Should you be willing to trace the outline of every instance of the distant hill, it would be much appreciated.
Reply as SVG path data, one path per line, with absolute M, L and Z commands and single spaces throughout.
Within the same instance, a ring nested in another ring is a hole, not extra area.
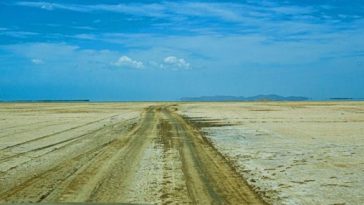
M 214 101 L 303 101 L 308 100 L 308 98 L 300 96 L 290 96 L 286 97 L 272 94 L 270 95 L 260 95 L 248 97 L 238 96 L 212 96 L 192 97 L 184 97 L 179 100 L 184 101 L 201 101 L 205 102 Z

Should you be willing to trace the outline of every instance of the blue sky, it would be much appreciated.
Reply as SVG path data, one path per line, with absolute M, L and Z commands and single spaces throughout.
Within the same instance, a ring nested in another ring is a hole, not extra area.
M 73 99 L 112 100 L 173 100 L 188 96 L 225 95 L 248 96 L 260 94 L 301 95 L 316 99 L 323 99 L 333 97 L 364 97 L 364 3 L 360 0 L 297 0 L 275 1 L 270 0 L 258 1 L 128 1 L 102 0 L 76 1 L 72 0 L 36 1 L 26 1 L 2 0 L 0 4 L 0 100 Z

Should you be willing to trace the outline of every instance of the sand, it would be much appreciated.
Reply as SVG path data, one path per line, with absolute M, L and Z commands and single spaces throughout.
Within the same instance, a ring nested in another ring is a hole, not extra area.
M 246 204 L 364 204 L 364 173 L 364 102 L 236 102 L 232 103 L 0 103 L 0 202 L 114 202 L 160 204 L 207 204 L 211 203 Z

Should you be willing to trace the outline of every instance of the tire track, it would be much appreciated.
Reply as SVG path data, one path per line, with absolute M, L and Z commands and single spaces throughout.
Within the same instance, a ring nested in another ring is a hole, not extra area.
M 112 175 L 111 169 L 118 165 L 118 160 L 122 151 L 128 146 L 133 139 L 135 133 L 140 129 L 144 123 L 140 122 L 137 126 L 134 126 L 126 136 L 117 139 L 108 145 L 106 149 L 102 152 L 93 158 L 94 159 L 86 164 L 73 175 L 63 181 L 58 190 L 54 190 L 48 197 L 47 195 L 46 201 L 61 201 L 70 202 L 101 201 L 99 200 L 92 199 L 97 195 L 101 196 L 100 192 L 102 184 Z M 108 191 L 107 196 L 109 196 L 112 189 L 109 188 Z M 113 178 L 114 181 L 118 179 Z M 143 116 L 143 121 L 145 120 Z
M 244 180 L 231 165 L 212 145 L 208 140 L 199 133 L 199 131 L 180 116 L 167 108 L 161 110 L 168 120 L 173 138 L 177 138 L 177 144 L 173 146 L 178 148 L 182 162 L 182 168 L 185 176 L 187 189 L 193 204 L 265 204 L 255 192 L 248 186 Z
M 162 145 L 164 153 L 163 158 L 164 170 L 163 174 L 162 193 L 161 198 L 162 204 L 191 204 L 192 200 L 190 199 L 185 181 L 186 181 L 182 168 L 181 156 L 180 156 L 177 145 L 179 144 L 178 139 L 172 132 L 172 127 L 170 123 L 166 119 L 162 119 L 158 127 L 159 131 L 160 143 Z
M 108 166 L 110 167 L 106 174 L 97 188 L 92 192 L 92 197 L 87 200 L 90 202 L 95 202 L 99 201 L 106 202 L 128 202 L 132 198 L 134 193 L 129 193 L 132 176 L 136 173 L 139 166 L 140 159 L 142 154 L 146 147 L 152 140 L 154 136 L 148 137 L 149 135 L 156 126 L 158 122 L 158 117 L 157 119 L 158 111 L 153 107 L 149 107 L 146 111 L 144 118 L 139 127 L 131 134 L 129 139 L 125 147 L 120 152 L 115 155 L 112 161 L 113 166 Z
M 5 151 L 11 149 L 15 147 L 24 145 L 30 143 L 45 139 L 51 137 L 67 132 L 83 127 L 100 122 L 104 120 L 109 119 L 118 115 L 113 115 L 115 116 L 108 117 L 94 121 L 90 122 L 80 125 L 63 130 L 50 134 L 46 135 L 26 141 L 12 145 L 8 146 L 4 148 L 0 149 L 0 151 Z
M 138 123 L 126 132 L 121 131 L 126 121 L 101 128 L 84 136 L 78 136 L 63 140 L 62 148 L 57 149 L 52 152 L 43 154 L 40 158 L 47 157 L 51 160 L 59 153 L 64 159 L 28 178 L 17 179 L 19 183 L 14 182 L 12 187 L 0 192 L 0 202 L 127 202 L 173 204 L 265 204 L 255 192 L 251 189 L 226 158 L 218 152 L 208 140 L 199 131 L 193 124 L 176 113 L 174 107 L 161 106 L 150 106 L 142 113 Z M 142 158 L 152 151 L 161 153 L 156 160 L 160 160 L 160 168 L 146 172 L 145 164 L 152 168 L 153 162 L 143 164 L 143 160 L 152 158 Z M 73 154 L 67 153 L 69 145 L 84 138 L 89 139 Z M 143 173 L 156 173 L 160 178 L 143 179 Z M 141 189 L 140 185 L 152 186 L 147 189 Z M 48 144 L 52 147 L 56 145 Z
M 130 126 L 134 126 L 131 122 L 134 120 L 130 119 L 125 122 L 119 123 L 116 125 L 114 124 L 94 130 L 76 137 L 68 139 L 41 147 L 26 152 L 14 154 L 0 159 L 0 164 L 9 162 L 17 158 L 22 157 L 28 157 L 29 159 L 24 162 L 14 165 L 8 168 L 7 171 L 14 169 L 25 164 L 30 163 L 35 160 L 39 159 L 47 155 L 57 152 L 61 153 L 68 148 L 73 145 L 81 143 L 85 140 L 91 140 L 101 136 L 112 136 L 116 134 L 120 128 L 130 129 Z M 103 143 L 107 143 L 113 139 L 108 139 L 110 140 Z M 115 126 L 118 128 L 115 130 Z M 125 131 L 119 131 L 122 133 Z M 39 152 L 39 154 L 36 153 Z
M 108 152 L 111 147 L 118 145 L 119 147 L 123 145 L 123 136 L 119 136 L 119 137 L 108 142 L 103 143 L 100 145 L 88 151 L 84 151 L 80 150 L 82 153 L 72 158 L 64 160 L 57 165 L 41 173 L 35 175 L 11 189 L 4 192 L 0 193 L 0 202 L 38 202 L 43 201 L 47 199 L 48 195 L 52 194 L 56 190 L 63 190 L 63 188 L 59 186 L 62 182 L 73 176 L 77 171 L 86 165 L 93 162 L 100 158 L 96 157 L 103 153 Z M 104 127 L 94 134 L 95 136 L 110 135 L 112 131 L 108 130 L 112 127 Z M 117 134 L 120 135 L 120 132 L 119 132 L 113 134 Z M 62 153 L 62 150 L 56 150 Z M 113 154 L 111 152 L 110 156 Z
M 23 202 L 40 202 L 46 198 L 57 186 L 59 183 L 74 174 L 77 170 L 81 168 L 84 162 L 90 160 L 99 153 L 100 147 L 82 154 L 70 160 L 64 162 L 60 164 L 55 167 L 44 172 L 31 178 L 23 183 L 10 190 L 5 193 L 1 193 L 0 202 Z
M 11 130 L 17 130 L 17 128 L 21 127 L 22 129 L 22 131 L 21 131 L 10 133 L 3 135 L 0 136 L 0 139 L 15 135 L 29 132 L 29 130 L 31 127 L 31 131 L 39 130 L 43 128 L 45 128 L 49 126 L 55 126 L 60 125 L 65 123 L 66 122 L 56 123 L 49 124 L 49 121 L 42 121 L 44 122 L 39 122 L 31 123 L 23 125 L 21 124 L 14 126 L 2 129 L 3 132 Z M 27 129 L 23 129 L 26 127 L 30 127 L 30 128 Z M 39 125 L 36 127 L 34 127 L 34 125 Z
M 83 153 L 69 160 L 65 160 L 54 167 L 29 179 L 4 193 L 0 193 L 0 202 L 47 202 L 51 201 L 55 202 L 64 201 L 68 202 L 75 201 L 92 201 L 93 195 L 105 198 L 109 197 L 110 186 L 106 186 L 107 192 L 104 197 L 101 191 L 104 187 L 101 184 L 109 185 L 103 181 L 109 180 L 110 174 L 110 169 L 117 165 L 115 161 L 119 158 L 121 153 L 125 157 L 126 153 L 130 153 L 128 158 L 133 156 L 137 151 L 139 146 L 139 142 L 143 141 L 139 134 L 149 130 L 149 122 L 154 122 L 154 112 L 147 111 L 143 116 L 142 121 L 137 126 L 133 126 L 128 135 L 122 135 L 112 141 L 97 147 L 89 151 Z M 111 127 L 103 127 L 101 131 L 109 130 Z M 110 132 L 103 132 L 102 135 L 110 135 Z M 140 138 L 135 138 L 137 134 Z M 129 162 L 138 162 L 133 160 Z M 115 134 L 121 134 L 120 132 Z M 132 142 L 136 140 L 138 142 Z
M 94 137 L 95 135 L 95 133 L 97 133 L 108 128 L 114 127 L 115 125 L 116 124 L 112 124 L 105 127 L 97 128 L 99 129 L 92 130 L 84 134 L 71 138 L 59 141 L 59 142 L 48 144 L 34 149 L 28 150 L 24 152 L 15 153 L 15 154 L 8 156 L 10 155 L 5 156 L 4 158 L 0 158 L 0 163 L 2 163 L 10 160 L 14 158 L 26 155 L 31 153 L 34 152 L 40 151 L 49 148 L 54 147 L 58 145 L 65 144 L 65 145 L 56 148 L 58 150 L 62 149 L 74 143 L 76 143 L 83 139 L 84 138 L 89 137 L 87 136 Z M 39 155 L 39 157 L 50 153 L 52 150 L 49 152 L 47 152 L 43 154 Z M 131 120 L 127 120 L 126 123 L 120 123 L 123 125 L 128 123 L 128 121 L 132 121 L 134 119 L 129 119 Z M 109 133 L 103 133 L 106 134 L 111 134 Z M 0 150 L 1 151 L 5 152 L 4 151 L 4 150 Z M 21 146 L 18 144 L 17 144 L 17 145 Z

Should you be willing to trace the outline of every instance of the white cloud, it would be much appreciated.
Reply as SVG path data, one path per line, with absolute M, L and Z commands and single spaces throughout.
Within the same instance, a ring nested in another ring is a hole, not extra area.
M 190 63 L 188 63 L 185 59 L 181 58 L 178 58 L 174 56 L 170 56 L 166 57 L 161 65 L 162 68 L 170 68 L 175 70 L 180 69 L 190 69 Z
M 149 50 L 145 51 L 133 51 L 133 53 L 129 55 L 123 55 L 118 51 L 106 50 L 83 49 L 77 46 L 68 44 L 60 43 L 26 43 L 24 44 L 17 44 L 0 46 L 0 50 L 4 50 L 15 54 L 18 56 L 28 60 L 35 65 L 47 64 L 49 68 L 62 70 L 73 69 L 83 70 L 100 69 L 121 68 L 144 69 L 180 70 L 184 69 L 188 69 L 191 67 L 189 62 L 182 58 L 178 58 L 174 56 L 163 57 L 161 56 L 166 56 L 166 53 L 155 50 L 155 53 Z M 134 56 L 138 56 L 138 59 L 133 59 L 130 55 Z M 186 54 L 180 54 L 181 56 L 188 55 Z M 158 61 L 154 59 L 163 59 Z
M 44 61 L 42 59 L 34 58 L 35 59 L 31 59 L 31 62 L 34 64 L 38 64 L 36 65 L 43 64 L 44 64 Z
M 108 4 L 81 4 L 53 3 L 42 1 L 24 1 L 13 3 L 16 5 L 48 10 L 56 10 L 58 9 L 79 12 L 108 12 L 119 13 L 129 15 L 130 19 L 134 17 L 151 17 L 166 20 L 166 22 L 154 21 L 150 23 L 156 28 L 165 28 L 167 25 L 169 29 L 180 30 L 185 30 L 191 32 L 206 34 L 212 34 L 216 32 L 230 31 L 234 33 L 262 33 L 272 37 L 278 36 L 282 39 L 295 34 L 298 26 L 305 36 L 320 29 L 338 29 L 343 30 L 344 24 L 340 24 L 343 16 L 329 15 L 330 12 L 323 12 L 319 15 L 317 15 L 319 8 L 308 6 L 297 6 L 286 3 L 279 3 L 269 0 L 258 3 L 254 3 L 254 1 L 248 1 L 244 3 L 232 3 L 222 2 L 214 3 L 210 2 L 192 1 L 175 2 L 171 1 L 164 1 L 160 3 L 130 3 Z M 216 23 L 205 23 L 204 29 L 199 28 L 201 21 L 206 19 L 210 22 L 212 17 Z M 231 22 L 240 27 L 234 26 L 220 25 L 218 21 Z M 93 28 L 82 26 L 78 28 L 93 30 Z M 360 16 L 356 17 L 350 16 L 354 19 L 360 18 Z M 97 18 L 94 23 L 101 22 Z M 346 24 L 349 29 L 352 24 Z M 307 27 L 300 27 L 300 25 L 307 25 Z M 331 31 L 322 31 L 326 33 Z M 180 26 L 183 22 L 183 27 Z M 89 38 L 86 36 L 79 36 L 84 37 Z
M 18 56 L 28 60 L 32 63 L 36 64 L 47 63 L 47 68 L 57 70 L 67 70 L 76 69 L 80 70 L 103 69 L 107 69 L 111 67 L 110 63 L 116 59 L 120 56 L 119 52 L 107 50 L 103 50 L 83 49 L 77 46 L 61 43 L 25 43 L 23 44 L 16 44 L 10 45 L 0 46 L 0 48 L 12 53 L 16 54 Z
M 51 11 L 51 10 L 60 9 L 75 11 L 82 12 L 86 12 L 91 10 L 86 7 L 81 5 L 79 5 L 61 4 L 45 2 L 32 2 L 25 1 L 21 2 L 17 2 L 16 5 L 22 6 L 33 7 Z
M 59 4 L 50 3 L 46 2 L 17 2 L 16 5 L 23 6 L 34 7 L 46 10 L 54 10 L 55 8 L 59 8 L 63 6 Z
M 112 64 L 119 67 L 130 67 L 140 69 L 142 69 L 144 66 L 143 62 L 134 60 L 127 56 L 121 56 L 117 61 Z
M 73 36 L 75 38 L 87 40 L 95 40 L 96 38 L 96 36 L 91 34 L 77 34 Z
M 284 15 L 294 15 L 294 16 L 312 13 L 312 7 L 283 6 L 279 6 L 279 4 L 258 5 L 250 3 L 241 4 L 237 3 L 213 3 L 193 2 L 173 3 L 175 2 L 152 3 L 138 3 L 102 4 L 64 4 L 44 2 L 37 2 L 23 1 L 21 2 L 17 2 L 16 5 L 38 8 L 48 10 L 60 9 L 81 12 L 91 12 L 100 11 L 120 13 L 136 16 L 142 16 L 173 19 L 175 17 L 186 17 L 190 16 L 201 17 L 214 17 L 221 20 L 244 23 L 249 23 L 256 24 L 258 17 L 266 17 L 279 14 Z
M 109 12 L 122 13 L 132 15 L 140 16 L 159 17 L 165 17 L 168 15 L 165 13 L 166 7 L 162 4 L 98 4 L 96 5 L 88 5 L 82 8 L 88 9 L 86 10 L 91 11 L 105 11 Z
M 94 30 L 96 29 L 94 27 L 86 26 L 71 26 L 71 28 L 73 28 L 83 30 L 91 30 L 89 31 Z
M 8 36 L 12 37 L 23 38 L 27 37 L 32 36 L 38 35 L 39 34 L 34 32 L 20 31 L 14 31 L 6 29 L 1 29 L 0 27 L 0 35 Z
M 15 4 L 19 6 L 24 6 L 37 8 L 52 11 L 50 10 L 60 9 L 81 12 L 105 11 L 108 12 L 123 13 L 132 15 L 145 16 L 149 16 L 160 17 L 165 15 L 164 13 L 165 7 L 161 4 L 96 4 L 92 5 L 80 4 L 63 4 L 44 2 L 37 2 L 24 1 L 15 3 Z
M 54 8 L 55 7 L 51 4 L 45 4 L 41 5 L 41 8 L 47 10 L 53 10 Z

